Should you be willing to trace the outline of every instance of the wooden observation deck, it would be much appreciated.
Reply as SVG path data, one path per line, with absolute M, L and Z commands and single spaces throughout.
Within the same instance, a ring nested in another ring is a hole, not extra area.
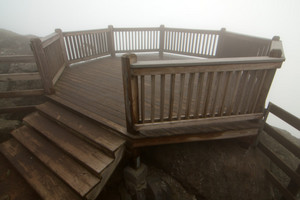
M 49 101 L 37 107 L 37 111 L 23 119 L 27 125 L 13 132 L 14 139 L 1 145 L 1 150 L 44 199 L 56 199 L 63 196 L 67 199 L 74 199 L 78 198 L 95 199 L 122 157 L 125 145 L 131 150 L 139 147 L 163 144 L 253 136 L 257 134 L 263 114 L 267 95 L 277 68 L 280 68 L 285 58 L 279 37 L 275 37 L 271 40 L 227 32 L 224 28 L 220 31 L 165 28 L 164 26 L 156 28 L 114 28 L 110 25 L 107 29 L 73 32 L 63 32 L 59 30 L 45 38 L 32 40 L 31 44 L 47 96 Z M 56 179 L 40 184 L 37 177 L 43 177 L 43 173 Z M 33 155 L 36 160 L 25 160 Z M 62 185 L 59 190 L 56 185 Z M 53 189 L 58 192 L 52 194 Z M 45 164 L 40 166 L 39 161 Z

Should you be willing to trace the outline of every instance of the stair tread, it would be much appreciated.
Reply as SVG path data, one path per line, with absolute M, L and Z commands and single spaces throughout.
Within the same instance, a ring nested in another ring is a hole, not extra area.
M 97 148 L 81 139 L 62 127 L 60 127 L 57 123 L 53 122 L 36 112 L 25 117 L 23 120 L 36 130 L 53 142 L 62 149 L 70 154 L 75 158 L 86 165 L 96 173 L 99 174 L 109 165 L 112 163 L 113 159 L 101 151 Z
M 0 145 L 0 150 L 3 154 L 13 165 L 17 170 L 25 179 L 37 192 L 43 199 L 48 200 L 70 199 L 74 200 L 81 199 L 76 193 L 61 180 L 52 172 L 48 169 L 36 158 L 25 148 L 18 142 L 14 139 L 11 139 L 1 144 Z
M 74 160 L 61 150 L 52 144 L 40 135 L 34 130 L 25 126 L 20 128 L 13 131 L 12 134 L 16 139 L 30 151 L 41 161 L 54 172 L 71 187 L 82 196 L 85 196 L 96 184 L 100 182 L 100 178 L 97 177 L 92 174 L 86 169 Z
M 96 143 L 108 149 L 109 151 L 114 152 L 122 145 L 124 144 L 125 140 L 110 131 L 109 131 L 85 118 L 77 115 L 68 110 L 63 108 L 63 107 L 50 102 L 47 102 L 38 106 L 37 105 L 37 109 L 42 112 L 59 122 L 67 126 L 73 130 L 79 132 L 84 136 Z

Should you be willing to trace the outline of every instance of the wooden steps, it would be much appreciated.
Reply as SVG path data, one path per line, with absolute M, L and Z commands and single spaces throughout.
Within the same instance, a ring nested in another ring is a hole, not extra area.
M 37 111 L 29 115 L 24 118 L 25 125 L 20 128 L 13 131 L 12 134 L 14 138 L 0 145 L 0 150 L 43 199 L 95 199 L 105 185 L 107 181 L 121 159 L 124 151 L 124 145 L 125 141 L 113 132 L 105 128 L 101 124 L 84 117 L 60 104 L 53 102 L 47 102 L 37 107 Z

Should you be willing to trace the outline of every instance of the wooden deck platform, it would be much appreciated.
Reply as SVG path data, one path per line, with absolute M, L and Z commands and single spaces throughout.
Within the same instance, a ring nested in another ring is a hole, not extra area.
M 65 105 L 70 108 L 115 130 L 125 137 L 131 146 L 134 147 L 181 142 L 230 138 L 235 137 L 255 135 L 259 126 L 258 121 L 247 121 L 235 123 L 226 123 L 207 126 L 202 125 L 196 126 L 191 126 L 183 128 L 172 128 L 147 131 L 142 131 L 136 135 L 127 133 L 126 128 L 125 110 L 123 90 L 123 85 L 121 64 L 121 60 L 120 56 L 110 57 L 111 56 L 77 64 L 66 69 L 58 81 L 55 86 L 55 94 L 50 96 L 55 101 Z M 138 60 L 140 61 L 165 59 L 163 60 L 180 59 L 192 59 L 189 57 L 177 56 L 170 54 L 164 54 L 163 58 L 159 58 L 159 54 L 142 54 L 138 55 Z

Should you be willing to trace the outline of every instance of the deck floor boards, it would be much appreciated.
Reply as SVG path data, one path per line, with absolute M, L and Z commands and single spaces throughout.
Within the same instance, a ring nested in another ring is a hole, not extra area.
M 200 126 L 196 127 L 174 128 L 146 131 L 142 132 L 138 135 L 132 136 L 126 132 L 125 105 L 124 106 L 123 85 L 121 63 L 121 59 L 120 55 L 115 57 L 106 57 L 86 62 L 75 64 L 66 69 L 56 84 L 55 89 L 56 91 L 54 95 L 91 113 L 95 116 L 99 116 L 99 118 L 94 118 L 97 122 L 100 119 L 104 119 L 112 122 L 111 128 L 118 130 L 123 126 L 123 134 L 130 137 L 133 139 L 140 138 L 145 139 L 150 138 L 181 135 L 184 134 L 189 134 L 193 135 L 202 133 L 206 134 L 210 132 L 222 132 L 231 131 L 248 128 L 249 130 L 257 128 L 257 122 L 234 123 L 207 127 Z M 138 60 L 159 60 L 158 54 L 147 54 L 145 55 L 138 55 Z M 192 59 L 180 56 L 170 55 L 164 55 L 163 59 Z M 145 104 L 145 110 L 150 109 L 150 102 L 147 98 Z M 174 112 L 177 112 L 178 102 L 174 102 Z M 166 95 L 168 95 L 168 87 L 166 85 Z M 175 91 L 178 96 L 180 91 Z M 159 115 L 159 110 L 154 111 Z M 156 105 L 156 109 L 159 109 L 159 105 Z M 183 104 L 185 107 L 185 98 Z M 156 92 L 160 92 L 159 88 Z M 159 98 L 158 94 L 155 98 Z M 164 111 L 168 111 L 166 107 Z

